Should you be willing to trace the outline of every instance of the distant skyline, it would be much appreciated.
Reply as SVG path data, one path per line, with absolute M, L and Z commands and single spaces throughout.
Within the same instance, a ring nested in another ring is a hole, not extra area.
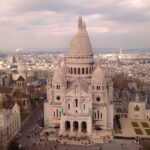
M 26 49 L 36 49 L 40 48 L 55 49 L 68 48 L 72 37 L 76 34 L 77 30 L 77 24 L 78 16 L 82 15 L 84 20 L 85 20 L 92 45 L 93 48 L 120 48 L 118 47 L 127 48 L 150 48 L 150 0 L 74 0 L 76 1 L 68 0 L 27 0 L 23 1 L 19 0 L 0 0 L 0 50 L 21 48 Z

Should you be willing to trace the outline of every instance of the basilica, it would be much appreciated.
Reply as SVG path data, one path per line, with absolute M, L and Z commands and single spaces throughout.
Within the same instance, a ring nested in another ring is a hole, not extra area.
M 45 128 L 59 128 L 59 135 L 66 136 L 87 137 L 91 137 L 94 131 L 102 131 L 104 130 L 109 131 L 113 131 L 114 108 L 113 101 L 113 84 L 111 80 L 105 77 L 105 73 L 99 63 L 95 63 L 93 55 L 92 48 L 86 28 L 86 25 L 81 16 L 80 16 L 78 20 L 78 29 L 77 33 L 73 38 L 71 42 L 63 64 L 59 65 L 59 66 L 55 71 L 52 77 L 48 79 L 47 92 L 47 97 L 48 101 L 44 105 L 44 120 Z

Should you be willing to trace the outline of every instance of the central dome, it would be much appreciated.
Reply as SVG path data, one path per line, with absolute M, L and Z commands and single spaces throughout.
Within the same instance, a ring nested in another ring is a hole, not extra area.
M 93 55 L 92 51 L 92 47 L 90 42 L 88 34 L 86 30 L 86 26 L 84 22 L 82 21 L 82 17 L 80 16 L 78 20 L 78 32 L 72 40 L 69 47 L 68 54 L 70 56 L 86 56 Z

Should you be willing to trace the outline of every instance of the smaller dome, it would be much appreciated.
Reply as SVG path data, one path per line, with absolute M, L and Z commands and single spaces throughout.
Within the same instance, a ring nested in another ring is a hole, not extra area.
M 94 83 L 100 83 L 105 82 L 105 75 L 103 70 L 98 64 L 93 72 L 91 82 Z
M 58 83 L 66 82 L 66 68 L 63 66 L 64 67 L 60 67 L 56 69 L 53 75 L 53 79 L 52 80 L 53 82 Z

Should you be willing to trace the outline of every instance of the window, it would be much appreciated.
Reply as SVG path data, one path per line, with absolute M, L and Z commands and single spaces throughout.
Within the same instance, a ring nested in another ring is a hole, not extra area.
M 100 90 L 100 86 L 97 86 L 97 90 Z
M 57 119 L 58 117 L 58 108 L 56 112 L 57 112 L 56 115 L 57 114 L 56 117 L 57 115 Z
M 134 111 L 140 111 L 140 109 L 138 105 L 137 104 L 134 108 Z
M 23 100 L 23 106 L 25 106 L 25 100 Z
M 102 112 L 101 114 L 101 120 L 102 118 Z
M 92 87 L 93 91 L 95 88 L 93 85 Z
M 70 109 L 70 104 L 68 104 L 68 109 Z
M 56 89 L 60 89 L 60 85 L 58 85 L 57 84 Z
M 80 68 L 78 68 L 78 74 L 80 74 Z
M 99 118 L 99 113 L 100 115 L 99 111 L 99 109 L 97 113 L 98 113 L 98 120 Z
M 97 97 L 96 100 L 98 102 L 100 102 L 101 98 L 99 97 Z
M 82 68 L 82 74 L 84 74 L 84 68 Z
M 85 109 L 85 103 L 84 105 L 84 111 Z
M 86 74 L 88 74 L 88 68 L 86 68 Z
M 55 117 L 55 110 L 54 112 L 54 119 Z
M 76 68 L 74 68 L 74 74 L 76 74 Z
M 59 101 L 60 100 L 60 96 L 58 96 L 55 98 Z
M 96 120 L 96 113 L 94 113 L 94 116 Z
M 78 107 L 78 99 L 75 99 L 75 107 Z

